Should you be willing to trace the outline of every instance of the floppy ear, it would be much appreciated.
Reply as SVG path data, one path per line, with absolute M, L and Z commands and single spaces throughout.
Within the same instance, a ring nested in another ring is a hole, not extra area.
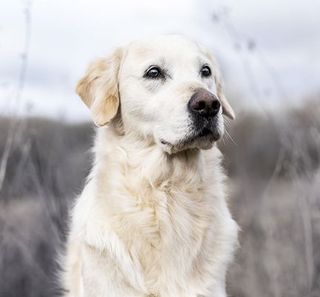
M 222 105 L 223 114 L 230 118 L 231 119 L 235 119 L 235 114 L 230 104 L 226 98 L 223 91 L 223 88 L 221 76 L 219 69 L 219 66 L 215 58 L 208 50 L 204 49 L 204 51 L 208 58 L 213 62 L 214 68 L 214 75 L 217 91 L 217 95 Z
M 218 70 L 216 72 L 215 78 L 217 90 L 217 95 L 222 105 L 223 114 L 224 114 L 231 119 L 235 119 L 235 115 L 234 111 L 224 94 L 223 89 L 222 83 L 221 76 Z
M 83 101 L 91 111 L 94 123 L 98 126 L 104 126 L 116 116 L 120 102 L 118 86 L 118 74 L 122 57 L 122 49 L 117 49 L 110 57 L 98 59 L 90 65 L 84 77 L 77 83 L 76 91 Z

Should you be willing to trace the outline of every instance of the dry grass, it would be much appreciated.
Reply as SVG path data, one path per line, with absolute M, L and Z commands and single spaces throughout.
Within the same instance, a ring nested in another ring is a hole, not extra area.
M 228 289 L 230 296 L 239 297 L 290 296 L 295 297 L 308 296 L 313 297 L 320 296 L 320 159 L 320 105 L 315 103 L 298 110 L 290 110 L 277 115 L 240 115 L 229 132 L 234 140 L 230 141 L 226 138 L 222 148 L 225 154 L 225 163 L 230 176 L 230 204 L 233 212 L 242 229 L 240 241 L 240 247 L 228 277 Z M 90 166 L 90 156 L 89 151 L 93 133 L 92 127 L 88 124 L 76 125 L 68 125 L 41 119 L 31 119 L 20 122 L 18 132 L 15 136 L 8 160 L 6 176 L 0 194 L 0 297 L 26 297 L 55 296 L 58 292 L 54 282 L 57 266 L 54 260 L 64 241 L 65 237 L 67 210 L 76 194 L 80 192 L 86 175 Z M 10 119 L 0 119 L 0 153 L 2 154 Z

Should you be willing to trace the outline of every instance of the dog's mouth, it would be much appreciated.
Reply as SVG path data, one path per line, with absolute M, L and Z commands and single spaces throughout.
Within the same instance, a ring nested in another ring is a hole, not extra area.
M 214 142 L 218 141 L 222 136 L 222 132 L 218 129 L 217 125 L 207 125 L 199 129 L 193 128 L 187 136 L 180 140 L 175 143 L 171 143 L 163 139 L 160 140 L 161 144 L 165 146 L 166 150 L 170 153 L 174 153 L 188 149 L 196 148 L 201 149 L 209 149 L 213 146 Z
M 221 134 L 217 127 L 212 127 L 206 126 L 201 129 L 198 129 L 194 131 L 184 139 L 183 139 L 178 143 L 181 145 L 187 145 L 192 143 L 195 142 L 199 144 L 203 142 L 211 142 L 211 143 L 219 140 L 221 136 Z
M 220 134 L 216 128 L 215 129 L 211 129 L 206 127 L 204 127 L 199 133 L 195 135 L 195 139 L 197 137 L 204 137 L 211 136 L 214 138 L 212 139 L 216 141 L 220 138 Z

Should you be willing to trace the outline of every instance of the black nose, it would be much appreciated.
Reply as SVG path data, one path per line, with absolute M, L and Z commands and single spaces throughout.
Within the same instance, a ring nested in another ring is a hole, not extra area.
M 215 95 L 204 89 L 197 89 L 195 93 L 192 96 L 188 103 L 188 108 L 191 113 L 205 117 L 213 117 L 217 115 L 220 109 L 221 104 L 217 97 Z

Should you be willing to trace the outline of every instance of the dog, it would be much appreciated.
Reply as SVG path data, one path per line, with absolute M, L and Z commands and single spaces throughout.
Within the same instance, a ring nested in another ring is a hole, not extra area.
M 180 36 L 168 35 L 147 40 L 135 41 L 124 47 L 116 49 L 112 55 L 93 62 L 77 86 L 77 92 L 90 111 L 94 122 L 98 126 L 94 147 L 94 164 L 84 189 L 72 210 L 70 231 L 63 266 L 63 282 L 67 297 L 226 297 L 225 279 L 227 268 L 232 260 L 237 241 L 238 227 L 227 207 L 224 184 L 225 178 L 221 165 L 222 156 L 216 144 L 224 132 L 224 116 L 234 119 L 234 112 L 223 93 L 218 67 L 214 57 L 203 47 Z

